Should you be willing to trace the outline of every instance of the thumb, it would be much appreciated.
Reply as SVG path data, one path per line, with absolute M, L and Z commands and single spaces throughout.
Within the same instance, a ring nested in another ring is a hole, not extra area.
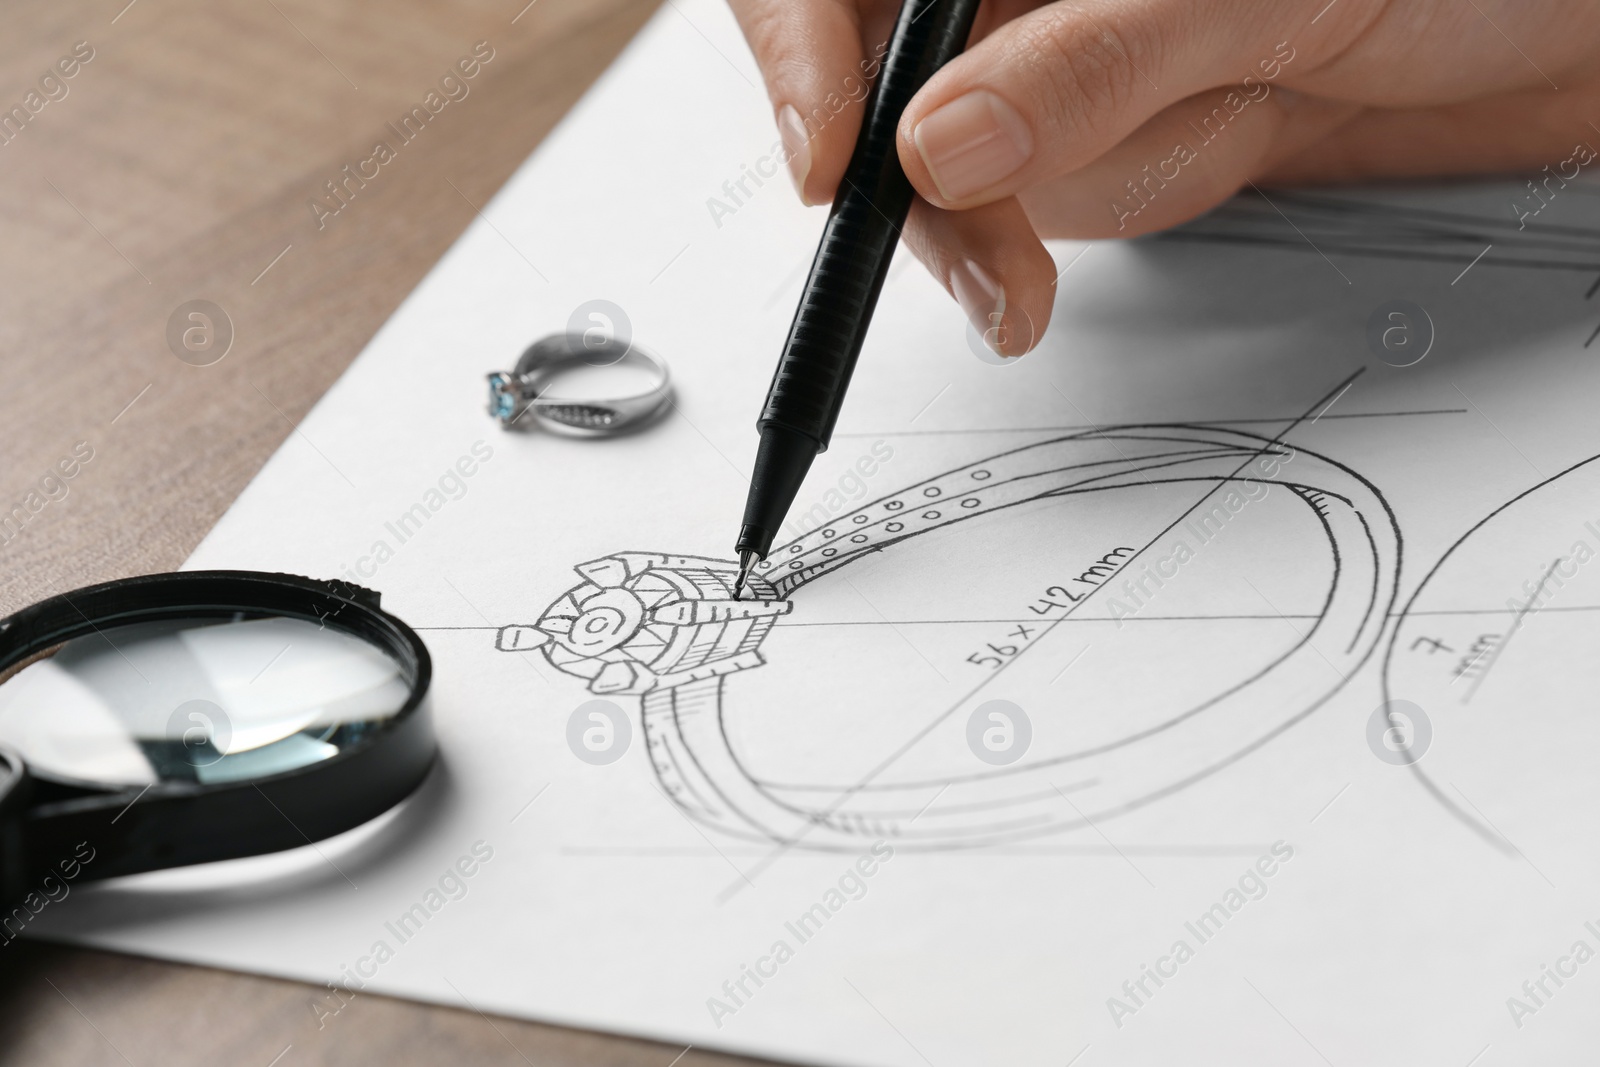
M 1090 164 L 1170 105 L 1210 89 L 1226 86 L 1241 100 L 1265 94 L 1298 54 L 1291 38 L 1307 16 L 1296 15 L 1290 27 L 1275 26 L 1260 16 L 1260 4 L 1241 4 L 1234 0 L 1145 0 L 1121 4 L 1053 3 L 1006 23 L 935 75 L 909 105 L 899 127 L 901 161 L 918 192 L 937 207 L 963 209 L 1009 196 Z

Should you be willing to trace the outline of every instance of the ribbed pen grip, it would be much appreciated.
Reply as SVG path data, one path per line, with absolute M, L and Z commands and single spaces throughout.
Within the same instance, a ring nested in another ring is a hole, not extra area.
M 904 0 L 876 82 L 864 105 L 863 130 L 840 186 L 757 426 L 778 425 L 817 440 L 819 451 L 826 448 L 914 194 L 896 155 L 896 128 L 905 107 L 933 73 L 964 49 L 978 5 L 977 0 Z

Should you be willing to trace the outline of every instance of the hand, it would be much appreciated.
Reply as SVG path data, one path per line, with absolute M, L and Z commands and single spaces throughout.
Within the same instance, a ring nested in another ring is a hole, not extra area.
M 1527 169 L 1552 182 L 1595 163 L 1600 134 L 1600 0 L 1140 0 L 1138 0 L 986 0 L 968 50 L 935 75 L 911 102 L 899 126 L 899 157 L 919 196 L 905 230 L 905 240 L 1002 355 L 1019 355 L 1031 348 L 1051 317 L 1056 269 L 1040 238 L 1128 237 L 1175 225 L 1205 211 L 1250 183 L 1297 184 Z M 730 0 L 764 73 L 795 183 L 806 203 L 826 203 L 834 194 L 857 137 L 865 92 L 900 5 L 890 0 Z

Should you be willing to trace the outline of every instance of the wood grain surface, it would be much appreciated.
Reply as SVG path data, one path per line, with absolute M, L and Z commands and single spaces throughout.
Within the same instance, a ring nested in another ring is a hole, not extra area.
M 89 582 L 177 567 L 301 418 L 492 195 L 655 10 L 650 0 L 363 0 L 43 0 L 6 6 L 0 40 L 0 353 L 0 613 Z M 20 941 L 0 949 L 0 1065 L 274 1065 L 417 1063 L 643 1065 L 753 1063 L 669 1047 L 364 995 L 320 1029 L 309 1005 L 322 990 L 295 983 Z M 480 41 L 494 56 L 449 104 L 333 218 L 318 219 L 307 203 L 354 165 Z M 193 299 L 214 301 L 233 324 L 228 354 L 208 367 L 179 360 L 167 344 L 169 316 Z M 83 442 L 93 455 L 67 482 L 46 477 Z

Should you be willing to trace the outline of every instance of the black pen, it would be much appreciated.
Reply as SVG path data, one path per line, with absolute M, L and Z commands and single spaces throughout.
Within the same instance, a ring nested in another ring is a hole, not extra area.
M 733 595 L 737 600 L 756 560 L 766 557 L 816 455 L 826 449 L 887 272 L 915 193 L 898 159 L 897 126 L 906 106 L 936 70 L 964 50 L 980 0 L 904 0 L 877 79 L 866 101 L 860 134 L 838 191 L 757 425 L 760 441 L 740 532 L 735 547 L 741 561 Z

